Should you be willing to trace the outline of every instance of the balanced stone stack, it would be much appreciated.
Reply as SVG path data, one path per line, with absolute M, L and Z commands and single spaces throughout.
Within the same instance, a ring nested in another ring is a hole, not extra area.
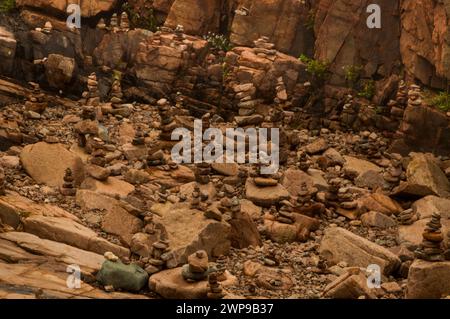
M 197 184 L 194 186 L 194 190 L 192 194 L 191 207 L 191 209 L 200 209 L 201 199 L 201 194 L 199 186 Z
M 67 168 L 65 172 L 64 178 L 64 182 L 61 188 L 60 189 L 61 194 L 65 196 L 74 196 L 76 193 L 76 189 L 74 185 L 74 179 L 71 168 Z
M 58 137 L 56 135 L 57 132 L 56 132 L 55 128 L 51 127 L 49 127 L 47 133 L 46 132 L 44 141 L 47 143 L 52 144 L 58 143 L 59 141 Z
M 271 178 L 276 176 L 270 176 L 263 174 L 262 173 L 263 164 L 259 163 L 257 164 L 256 165 L 256 175 L 253 179 L 255 185 L 259 187 L 268 187 L 277 186 L 279 181 L 277 178 Z
M 164 259 L 165 254 L 169 252 L 169 242 L 165 240 L 160 240 L 152 244 L 152 248 L 151 257 L 148 262 L 148 264 L 145 270 L 150 274 L 153 274 L 160 271 L 164 269 L 166 262 L 165 257 Z
M 30 93 L 27 97 L 27 101 L 25 103 L 25 109 L 29 111 L 32 111 L 38 113 L 43 113 L 45 110 L 47 105 L 45 101 L 45 94 L 41 92 L 41 91 L 40 87 L 38 83 L 31 82 L 29 83 L 33 88 L 31 94 Z
M 236 197 L 234 197 L 231 201 L 229 209 L 230 209 L 231 217 L 232 218 L 234 219 L 238 217 L 241 211 L 241 205 L 239 199 Z
M 276 220 L 281 223 L 288 224 L 293 224 L 295 223 L 295 219 L 293 215 L 293 209 L 292 205 L 289 201 L 285 200 L 280 204 L 282 204 L 281 208 L 280 208 L 276 217 Z
M 285 84 L 282 77 L 277 78 L 276 93 L 275 103 L 279 104 L 284 103 L 286 102 L 288 98 Z
M 410 85 L 408 93 L 408 106 L 421 106 L 422 104 L 422 95 L 420 86 L 413 84 L 414 85 Z
M 216 259 L 216 263 L 215 268 L 216 269 L 215 273 L 217 274 L 219 281 L 225 280 L 225 274 L 227 267 L 228 259 L 225 255 L 221 255 Z
M 174 31 L 174 39 L 177 41 L 182 42 L 185 38 L 184 32 L 184 28 L 183 25 L 177 25 Z
M 418 216 L 417 213 L 414 212 L 413 209 L 409 209 L 402 211 L 398 216 L 398 220 L 400 224 L 405 225 L 410 225 L 414 223 L 414 222 L 418 220 Z
M 116 108 L 123 103 L 122 102 L 123 95 L 121 87 L 121 83 L 119 79 L 114 79 L 111 89 L 111 94 L 110 92 L 111 97 L 110 101 L 113 107 Z
M 351 128 L 356 120 L 359 112 L 358 107 L 355 103 L 354 101 L 354 97 L 353 96 L 349 94 L 344 98 L 344 102 L 343 109 L 341 115 L 341 123 L 348 128 Z
M 256 47 L 252 50 L 257 56 L 269 59 L 269 60 L 274 61 L 278 52 L 275 49 L 275 44 L 269 42 L 269 38 L 265 36 L 261 36 L 258 40 L 254 41 L 254 46 Z
M 172 141 L 171 136 L 174 129 L 176 129 L 177 125 L 175 120 L 172 114 L 170 105 L 165 100 L 163 101 L 158 101 L 159 110 L 161 118 L 161 128 L 160 139 L 166 141 Z
M 90 162 L 91 164 L 96 165 L 101 167 L 105 167 L 106 165 L 106 154 L 104 150 L 100 148 L 99 148 L 95 150 L 91 153 L 92 158 L 91 156 Z
M 6 178 L 4 169 L 0 165 L 0 196 L 5 195 L 6 193 L 6 188 L 5 190 L 6 182 Z
M 139 146 L 145 145 L 145 134 L 140 126 L 136 130 L 135 134 L 132 141 L 132 145 Z
M 111 18 L 110 23 L 110 25 L 109 30 L 115 32 L 119 31 L 119 23 L 117 13 L 114 13 Z
M 218 276 L 216 272 L 213 272 L 209 274 L 208 279 L 208 284 L 209 290 L 206 296 L 210 299 L 221 299 L 225 296 L 223 292 L 223 290 L 218 280 Z
M 256 88 L 253 83 L 248 83 L 244 84 L 235 85 L 233 88 L 235 94 L 235 98 L 237 105 L 239 109 L 239 116 L 247 116 L 252 115 L 255 111 L 255 109 L 259 102 L 255 97 L 256 92 Z
M 308 159 L 308 154 L 307 156 L 306 152 L 301 152 L 298 157 L 298 162 L 297 164 L 300 170 L 304 171 L 302 172 L 306 172 L 308 171 L 310 167 L 310 163 Z
M 124 32 L 128 32 L 130 29 L 130 23 L 128 15 L 126 12 L 122 12 L 120 22 L 120 31 Z
M 398 184 L 401 178 L 403 172 L 402 165 L 402 156 L 399 154 L 391 154 L 390 163 L 388 167 L 383 175 L 384 180 L 389 183 L 394 184 Z
M 148 151 L 147 161 L 147 165 L 150 166 L 156 166 L 165 165 L 166 162 L 164 156 L 164 152 L 159 148 L 158 147 L 154 148 L 150 147 Z
M 101 18 L 98 23 L 97 22 L 96 28 L 100 30 L 105 30 L 107 28 L 104 18 Z
M 53 26 L 51 22 L 49 21 L 47 21 L 42 29 L 42 32 L 48 34 L 50 34 L 52 32 L 53 28 Z
M 396 97 L 396 101 L 397 105 L 403 109 L 406 108 L 408 100 L 408 88 L 406 84 L 402 79 L 399 84 L 399 85 Z
M 441 229 L 442 226 L 440 221 L 441 217 L 440 213 L 434 212 L 432 215 L 431 219 L 426 225 L 426 227 L 422 235 L 423 239 L 421 245 L 416 251 L 416 257 L 422 259 L 429 261 L 442 261 L 444 252 L 442 248 L 443 236 Z
M 182 267 L 182 276 L 186 281 L 191 282 L 196 282 L 204 280 L 208 277 L 210 271 L 209 267 L 208 256 L 205 250 L 201 250 L 196 252 L 188 257 L 188 263 Z
M 204 162 L 196 164 L 195 174 L 196 182 L 200 184 L 205 185 L 209 183 L 210 182 L 211 166 L 209 163 Z
M 83 97 L 86 98 L 86 104 L 89 105 L 96 106 L 99 104 L 100 100 L 100 96 L 98 88 L 98 84 L 97 77 L 95 71 L 88 76 L 88 80 L 87 85 L 88 91 L 83 92 Z

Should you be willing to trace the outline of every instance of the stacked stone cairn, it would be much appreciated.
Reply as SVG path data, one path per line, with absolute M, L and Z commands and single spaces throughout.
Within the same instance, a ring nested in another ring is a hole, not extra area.
M 130 29 L 130 23 L 128 15 L 126 12 L 122 12 L 120 22 L 120 27 L 119 25 L 120 31 L 124 32 L 128 32 Z
M 176 121 L 172 115 L 171 108 L 167 101 L 164 99 L 159 101 L 158 102 L 158 106 L 161 118 L 161 128 L 160 139 L 164 141 L 172 141 L 171 138 L 172 131 L 177 127 Z
M 74 179 L 73 174 L 71 168 L 67 168 L 65 172 L 65 174 L 63 178 L 64 181 L 63 184 L 60 189 L 60 193 L 65 196 L 74 196 L 76 193 L 76 189 L 74 183 Z
M 32 87 L 32 92 L 27 96 L 27 100 L 25 103 L 25 109 L 31 111 L 38 112 L 36 113 L 41 113 L 45 111 L 47 105 L 45 101 L 45 94 L 43 93 L 42 92 L 38 83 L 30 82 L 30 84 Z
M 87 87 L 88 91 L 83 92 L 83 96 L 86 100 L 86 105 L 98 106 L 100 102 L 100 94 L 98 88 L 98 84 L 97 77 L 95 71 L 88 76 L 88 78 Z
M 411 85 L 410 85 L 408 93 L 408 106 L 421 106 L 422 104 L 422 94 L 420 86 L 413 84 Z
M 284 199 L 281 203 L 282 206 L 280 208 L 276 217 L 276 220 L 281 223 L 288 224 L 293 224 L 295 223 L 295 219 L 293 213 L 293 208 L 292 204 L 288 201 Z
M 255 109 L 259 102 L 255 97 L 256 92 L 256 88 L 253 83 L 244 83 L 246 84 L 241 84 L 233 86 L 233 90 L 235 94 L 235 98 L 237 105 L 239 109 L 239 116 L 248 116 L 253 114 Z
M 398 220 L 401 225 L 410 225 L 412 224 L 419 219 L 418 215 L 412 210 L 414 209 L 409 209 L 402 211 L 398 216 Z
M 204 162 L 196 164 L 195 175 L 196 182 L 200 184 L 205 185 L 209 183 L 210 182 L 211 168 L 211 164 Z
M 218 276 L 216 272 L 213 272 L 209 274 L 208 279 L 208 284 L 209 290 L 207 294 L 207 298 L 210 299 L 222 299 L 225 295 L 221 286 L 221 285 L 218 280 Z
M 184 31 L 184 29 L 183 25 L 177 25 L 174 31 L 174 39 L 177 41 L 182 42 L 185 38 Z
M 105 22 L 104 18 L 101 18 L 98 23 L 97 22 L 96 28 L 100 30 L 104 30 L 108 27 L 107 26 Z
M 210 272 L 208 257 L 207 253 L 203 250 L 199 250 L 193 254 L 188 257 L 188 263 L 182 267 L 182 276 L 186 281 L 191 282 L 196 282 L 206 280 Z
M 145 269 L 147 273 L 152 274 L 156 273 L 164 269 L 166 264 L 167 260 L 165 260 L 165 257 L 170 250 L 169 246 L 169 242 L 165 240 L 160 240 L 152 244 L 151 258 L 149 260 L 146 269 Z
M 121 87 L 121 83 L 120 79 L 116 78 L 115 78 L 112 85 L 110 95 L 112 96 L 111 97 L 110 101 L 113 107 L 114 108 L 115 108 L 119 107 L 122 103 L 123 94 L 122 91 Z
M 145 145 L 145 134 L 141 127 L 139 126 L 138 126 L 135 132 L 135 134 L 132 141 L 132 145 L 137 146 L 141 146 Z
M 115 32 L 119 31 L 119 24 L 118 17 L 117 13 L 114 13 L 112 16 L 110 21 L 110 25 L 109 30 Z
M 391 154 L 390 157 L 390 163 L 383 175 L 384 180 L 389 183 L 392 184 L 398 184 L 400 181 L 403 172 L 402 165 L 402 156 L 399 154 Z
M 421 244 L 415 253 L 417 258 L 429 261 L 440 261 L 444 260 L 443 253 L 444 255 L 444 251 L 442 247 L 443 235 L 441 230 L 442 226 L 440 221 L 441 217 L 440 213 L 434 212 L 432 215 L 431 219 L 426 225 L 426 227 L 422 235 L 423 239 Z
M 254 46 L 253 51 L 257 56 L 261 57 L 274 61 L 276 57 L 277 53 L 276 49 L 275 48 L 275 44 L 269 42 L 269 38 L 265 36 L 263 36 L 258 39 L 254 41 Z

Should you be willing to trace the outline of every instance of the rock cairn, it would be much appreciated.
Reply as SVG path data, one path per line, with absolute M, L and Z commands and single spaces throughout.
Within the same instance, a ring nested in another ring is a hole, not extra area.
M 200 184 L 205 185 L 209 183 L 210 182 L 211 166 L 209 163 L 204 162 L 196 164 L 195 174 L 196 182 Z
M 266 58 L 272 61 L 274 61 L 278 52 L 275 49 L 275 44 L 269 42 L 269 38 L 265 36 L 263 36 L 258 39 L 254 41 L 254 50 L 253 48 L 254 53 L 260 57 Z
M 185 39 L 184 30 L 184 26 L 182 25 L 177 25 L 173 33 L 174 33 L 174 39 L 181 42 Z
M 282 77 L 277 78 L 276 93 L 275 104 L 280 104 L 284 103 L 288 100 L 287 89 L 286 91 L 286 86 Z
M 276 220 L 281 223 L 286 224 L 293 224 L 295 223 L 295 219 L 293 215 L 293 208 L 292 204 L 289 201 L 285 200 L 281 202 L 281 206 L 276 216 Z
M 413 84 L 411 85 L 410 86 L 408 92 L 408 106 L 421 106 L 422 104 L 422 94 L 420 86 Z
M 98 23 L 97 22 L 96 28 L 100 30 L 104 30 L 108 27 L 107 26 L 105 22 L 104 18 L 101 18 Z
M 117 13 L 114 13 L 112 16 L 110 21 L 110 25 L 109 30 L 115 32 L 119 31 L 119 24 L 118 17 Z
M 71 168 L 67 168 L 65 172 L 65 174 L 63 178 L 64 181 L 62 186 L 60 189 L 61 194 L 65 196 L 74 196 L 76 193 L 76 189 L 75 187 L 73 174 Z
M 208 256 L 205 250 L 199 250 L 193 254 L 188 257 L 188 263 L 182 267 L 182 275 L 185 280 L 189 282 L 196 282 L 204 280 L 208 277 L 210 271 L 209 270 Z
M 442 248 L 443 236 L 441 230 L 442 226 L 440 221 L 441 217 L 440 213 L 434 212 L 432 215 L 431 219 L 426 225 L 426 227 L 422 235 L 423 239 L 421 245 L 416 251 L 416 257 L 422 259 L 429 261 L 442 261 L 444 252 Z
M 253 179 L 255 185 L 259 187 L 269 187 L 278 185 L 278 178 L 272 178 L 277 176 L 272 176 L 268 177 L 268 175 L 262 174 L 262 172 L 263 164 L 259 163 L 257 164 L 256 165 L 256 174 Z
M 164 152 L 159 148 L 154 148 L 150 147 L 148 151 L 147 161 L 147 165 L 150 166 L 156 166 L 165 165 L 166 162 L 164 156 Z
M 87 87 L 88 91 L 83 92 L 83 96 L 86 100 L 86 104 L 89 105 L 96 106 L 99 104 L 100 100 L 100 94 L 98 88 L 98 84 L 97 77 L 95 71 L 88 76 L 88 78 Z
M 120 31 L 124 32 L 128 32 L 130 29 L 130 23 L 128 15 L 126 12 L 122 12 L 121 14 L 120 25 Z
M 406 84 L 403 80 L 401 80 L 397 91 L 396 99 L 388 102 L 388 107 L 390 107 L 390 113 L 391 117 L 395 119 L 399 122 L 402 120 L 404 111 L 407 105 L 408 101 L 408 88 Z
M 192 192 L 191 209 L 195 209 L 200 210 L 201 208 L 200 206 L 201 202 L 201 194 L 199 186 L 196 184 L 194 187 L 194 191 Z
M 171 138 L 172 131 L 175 129 L 177 125 L 175 120 L 173 116 L 172 115 L 171 108 L 167 101 L 165 99 L 158 101 L 158 106 L 161 118 L 161 132 L 159 136 L 161 140 L 168 141 L 172 141 Z
M 90 163 L 101 167 L 105 167 L 106 165 L 106 155 L 105 151 L 101 148 L 97 148 L 99 149 L 95 149 L 91 154 Z
M 418 220 L 418 216 L 417 213 L 414 212 L 413 209 L 409 209 L 402 211 L 398 216 L 398 220 L 400 224 L 405 225 L 410 225 L 414 223 L 414 222 Z
M 217 258 L 215 267 L 216 269 L 215 273 L 217 274 L 219 281 L 221 281 L 225 280 L 225 273 L 227 269 L 228 258 L 226 256 L 222 255 L 221 255 Z
M 132 144 L 136 146 L 140 146 L 145 145 L 145 134 L 141 127 L 139 126 L 136 130 L 134 137 L 133 136 Z
M 218 280 L 218 276 L 216 272 L 213 272 L 209 274 L 208 279 L 208 284 L 209 290 L 206 296 L 210 299 L 221 299 L 225 296 L 222 289 L 221 285 Z
M 4 169 L 0 165 L 0 196 L 5 195 L 6 193 L 6 178 Z
M 390 159 L 390 163 L 383 175 L 384 180 L 389 183 L 392 184 L 398 184 L 400 181 L 403 172 L 402 163 L 402 156 L 399 154 L 391 154 Z
M 239 109 L 239 116 L 248 116 L 253 114 L 256 106 L 260 102 L 255 97 L 256 92 L 256 88 L 253 83 L 248 83 L 244 84 L 235 85 L 233 88 L 234 93 L 236 102 Z
M 38 113 L 43 113 L 45 110 L 47 105 L 45 101 L 45 94 L 43 93 L 42 92 L 38 83 L 31 82 L 29 83 L 32 87 L 32 91 L 31 93 L 27 95 L 27 100 L 25 103 L 25 109 L 29 111 L 32 111 Z
M 113 107 L 116 108 L 120 105 L 122 104 L 123 93 L 122 92 L 121 83 L 120 79 L 116 79 L 118 78 L 114 79 L 111 89 L 110 95 L 111 95 L 110 101 Z
M 156 273 L 164 269 L 166 262 L 164 255 L 169 252 L 169 242 L 165 240 L 158 240 L 158 241 L 152 244 L 151 258 L 148 261 L 147 265 L 145 269 L 147 273 L 152 274 Z
M 306 152 L 300 152 L 298 156 L 298 160 L 297 164 L 300 170 L 304 171 L 302 172 L 307 172 L 309 169 L 311 165 L 310 160 L 309 162 L 308 156 Z

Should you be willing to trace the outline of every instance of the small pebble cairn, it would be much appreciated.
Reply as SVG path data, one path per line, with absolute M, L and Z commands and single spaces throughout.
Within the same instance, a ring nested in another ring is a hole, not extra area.
M 443 236 L 441 230 L 442 226 L 440 221 L 441 217 L 440 213 L 434 212 L 432 215 L 431 219 L 426 225 L 426 227 L 422 235 L 423 237 L 422 243 L 415 253 L 417 258 L 422 259 L 429 261 L 442 261 L 444 252 L 442 248 Z
M 196 182 L 200 184 L 205 185 L 209 183 L 210 182 L 211 166 L 209 163 L 204 162 L 196 164 L 195 174 Z
M 196 252 L 188 257 L 188 263 L 182 267 L 182 275 L 185 280 L 189 282 L 196 282 L 206 280 L 210 272 L 208 258 L 208 256 L 206 252 L 202 250 Z
M 216 272 L 213 272 L 209 274 L 208 279 L 208 284 L 209 290 L 207 294 L 208 299 L 222 299 L 224 296 L 223 290 L 218 280 L 218 276 Z
M 402 211 L 398 216 L 398 220 L 400 224 L 405 225 L 410 225 L 414 223 L 414 222 L 418 220 L 418 216 L 417 215 L 413 210 L 414 209 L 409 209 Z
M 73 174 L 71 168 L 67 168 L 65 172 L 65 174 L 63 178 L 64 181 L 62 186 L 60 189 L 61 194 L 65 196 L 74 196 L 76 193 L 76 189 L 74 185 L 74 179 Z
M 169 242 L 165 240 L 160 240 L 154 243 L 153 242 L 152 248 L 151 257 L 148 261 L 146 268 L 147 273 L 152 274 L 156 273 L 164 269 L 164 268 L 166 264 L 166 260 L 164 260 L 164 255 L 169 252 Z

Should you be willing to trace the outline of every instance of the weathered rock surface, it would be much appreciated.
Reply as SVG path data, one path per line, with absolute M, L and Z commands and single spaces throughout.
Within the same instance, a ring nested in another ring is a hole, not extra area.
M 27 172 L 36 182 L 46 184 L 49 186 L 58 187 L 62 186 L 65 171 L 68 167 L 71 168 L 75 179 L 75 184 L 78 185 L 84 180 L 84 169 L 82 161 L 77 155 L 69 151 L 61 144 L 49 144 L 45 142 L 40 142 L 32 145 L 27 145 L 20 154 L 20 158 L 23 166 Z
M 421 299 L 440 298 L 448 296 L 450 293 L 450 262 L 430 262 L 422 260 L 415 260 L 412 264 L 409 269 L 406 298 L 413 299 Z
M 333 227 L 328 229 L 327 229 L 321 243 L 320 250 L 321 255 L 330 262 L 334 264 L 344 261 L 349 265 L 365 268 L 372 264 L 378 264 L 384 274 L 389 274 L 396 270 L 400 264 L 400 259 L 387 249 L 369 241 L 344 229 L 337 227 Z

